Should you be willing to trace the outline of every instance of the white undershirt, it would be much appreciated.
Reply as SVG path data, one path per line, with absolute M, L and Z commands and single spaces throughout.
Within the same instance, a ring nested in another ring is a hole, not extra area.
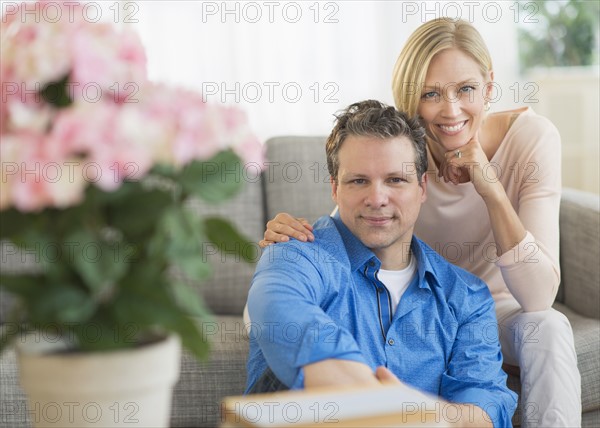
M 415 257 L 411 255 L 410 261 L 408 266 L 401 270 L 388 270 L 380 269 L 377 274 L 378 279 L 383 283 L 389 292 L 391 297 L 393 314 L 395 313 L 401 298 L 413 278 L 416 271 L 416 267 Z

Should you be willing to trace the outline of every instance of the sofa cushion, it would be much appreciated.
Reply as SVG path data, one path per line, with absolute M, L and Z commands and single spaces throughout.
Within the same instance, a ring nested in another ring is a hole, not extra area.
M 562 304 L 556 303 L 553 307 L 567 316 L 570 322 L 574 332 L 575 345 L 578 361 L 578 367 L 581 375 L 582 397 L 582 408 L 584 412 L 600 408 L 600 320 L 584 317 Z
M 199 362 L 186 351 L 182 354 L 181 371 L 180 379 L 175 388 L 172 408 L 171 427 L 216 427 L 221 425 L 220 413 L 221 409 L 220 402 L 226 396 L 240 395 L 245 391 L 246 375 L 246 363 L 249 347 L 248 336 L 241 317 L 227 316 L 218 316 L 212 321 L 202 323 L 202 328 L 211 345 L 210 357 L 205 361 Z
M 564 314 L 568 317 L 574 332 L 575 346 L 578 358 L 578 366 L 581 376 L 582 398 L 582 412 L 587 415 L 588 421 L 581 426 L 595 427 L 599 426 L 591 422 L 596 420 L 599 416 L 600 402 L 600 321 L 582 316 L 576 313 L 561 303 L 555 303 L 554 308 Z M 512 374 L 510 374 L 507 381 L 507 385 L 520 396 L 521 388 L 519 377 Z M 518 407 L 513 417 L 513 424 L 516 426 L 520 425 L 522 408 L 520 401 Z
M 0 419 L 0 428 L 8 427 L 31 426 L 30 416 L 27 411 L 27 399 L 19 384 L 19 373 L 17 367 L 16 352 L 12 349 L 3 352 L 0 356 L 0 415 L 3 415 Z
M 272 219 L 278 212 L 286 212 L 298 217 L 303 217 L 312 223 L 319 217 L 330 213 L 335 206 L 331 198 L 331 190 L 328 171 L 327 170 L 325 148 L 325 137 L 277 137 L 266 141 L 267 148 L 266 157 L 271 163 L 265 173 L 265 189 L 267 204 L 267 218 Z
M 587 412 L 582 414 L 582 428 L 595 428 L 600 427 L 600 409 L 597 409 L 594 411 Z

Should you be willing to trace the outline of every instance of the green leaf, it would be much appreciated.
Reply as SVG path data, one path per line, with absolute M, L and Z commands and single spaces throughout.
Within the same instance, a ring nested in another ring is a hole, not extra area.
M 174 207 L 165 213 L 160 229 L 160 233 L 155 236 L 150 245 L 149 255 L 160 251 L 165 254 L 171 265 L 178 268 L 178 272 L 183 278 L 178 279 L 174 278 L 170 284 L 175 299 L 181 307 L 185 308 L 187 312 L 197 315 L 209 312 L 204 307 L 200 296 L 185 283 L 184 279 L 188 280 L 201 281 L 209 277 L 212 272 L 211 265 L 203 257 L 201 243 L 205 241 L 202 221 L 193 213 L 181 207 Z
M 2 274 L 0 277 L 0 287 L 24 299 L 34 298 L 38 292 L 40 284 L 44 280 L 42 276 L 22 275 L 6 275 Z
M 204 304 L 202 297 L 198 290 L 194 288 L 191 284 L 176 279 L 170 282 L 171 287 L 175 300 L 179 306 L 185 310 L 188 315 L 200 317 L 206 316 L 210 311 Z
M 230 198 L 236 194 L 242 187 L 242 166 L 240 158 L 231 151 L 224 151 L 219 153 L 209 161 L 202 162 L 196 161 L 192 162 L 185 167 L 181 173 L 181 182 L 185 191 L 189 194 L 196 195 L 209 202 L 220 202 Z
M 204 220 L 206 234 L 209 240 L 216 245 L 221 252 L 232 253 L 240 257 L 247 262 L 251 263 L 257 260 L 258 252 L 257 246 L 242 235 L 232 226 L 230 222 L 218 217 L 209 217 Z
M 151 172 L 153 174 L 158 174 L 158 175 L 170 178 L 174 178 L 176 171 L 175 167 L 173 165 L 163 164 L 157 164 L 152 167 Z
M 91 233 L 85 230 L 79 230 L 68 237 L 67 241 L 70 247 L 68 257 L 68 262 L 73 265 L 77 273 L 79 273 L 90 290 L 96 293 L 100 293 L 106 288 L 119 281 L 124 275 L 129 267 L 129 261 L 126 256 L 125 251 L 125 241 L 119 241 L 109 244 L 97 238 Z
M 12 240 L 17 236 L 18 236 L 32 226 L 38 218 L 38 215 L 30 213 L 22 213 L 13 208 L 0 212 L 0 239 L 7 239 Z
M 172 205 L 172 198 L 169 193 L 157 190 L 140 190 L 141 191 L 129 194 L 125 200 L 120 200 L 111 208 L 109 216 L 112 225 L 123 232 L 127 236 L 143 239 L 149 234 L 152 234 L 165 209 Z
M 148 269 L 140 268 L 131 273 L 123 282 L 127 284 L 113 303 L 112 307 L 120 324 L 124 325 L 128 323 L 139 326 L 141 331 L 150 327 L 159 328 L 165 331 L 172 331 L 178 333 L 182 339 L 182 344 L 198 358 L 202 358 L 207 355 L 208 345 L 204 340 L 198 328 L 175 301 L 172 293 L 168 292 L 168 288 L 160 276 L 156 275 L 152 268 Z
M 173 258 L 183 254 L 194 249 L 196 242 L 192 239 L 190 239 L 190 235 L 194 235 L 195 231 L 192 224 L 189 224 L 187 218 L 180 207 L 173 207 L 165 212 L 160 224 L 160 228 L 165 238 L 165 249 L 167 254 L 172 253 Z
M 106 191 L 94 186 L 89 186 L 86 190 L 85 203 L 91 202 L 91 205 L 115 205 L 124 202 L 136 193 L 142 191 L 140 182 L 134 181 L 125 181 L 116 189 L 112 191 Z
M 175 258 L 171 261 L 177 266 L 186 274 L 189 279 L 198 281 L 202 281 L 210 277 L 213 272 L 211 265 L 197 252 L 193 254 Z
M 91 323 L 97 325 L 98 333 L 93 337 L 83 331 L 77 333 L 82 348 L 88 350 L 102 350 L 120 348 L 128 348 L 136 345 L 149 332 L 164 324 L 164 314 L 172 305 L 171 298 L 164 289 L 165 288 L 159 269 L 153 264 L 145 265 L 136 263 L 120 283 L 120 287 L 110 301 L 100 306 Z
M 192 353 L 197 359 L 201 360 L 207 357 L 210 348 L 208 340 L 202 335 L 196 323 L 191 318 L 176 311 L 173 315 L 173 321 L 167 326 L 170 330 L 178 334 L 182 340 L 182 345 Z
M 162 250 L 171 264 L 176 266 L 187 275 L 188 279 L 201 281 L 209 277 L 212 272 L 211 266 L 203 256 L 203 250 L 202 246 L 206 241 L 204 233 L 203 222 L 195 214 L 180 206 L 181 207 L 174 207 L 165 214 L 161 228 Z M 152 252 L 158 243 L 153 243 Z
M 193 248 L 197 243 L 194 239 L 190 239 L 190 235 L 195 235 L 198 231 L 197 225 L 189 221 L 189 218 L 181 207 L 174 206 L 165 213 L 162 219 L 160 227 L 164 232 L 169 241 L 167 245 L 174 248 L 180 248 L 184 251 L 193 249 Z
M 89 321 L 84 323 L 79 323 L 69 326 L 77 341 L 78 347 L 84 351 L 94 351 L 99 352 L 120 349 L 132 348 L 139 342 L 139 338 L 137 334 L 139 331 L 139 327 L 131 323 L 127 325 L 116 324 L 109 310 L 105 313 L 99 314 Z
M 67 84 L 69 79 L 69 75 L 66 75 L 64 78 L 57 82 L 54 82 L 46 85 L 41 91 L 42 98 L 47 102 L 59 108 L 67 107 L 72 104 L 72 101 L 68 94 Z
M 42 325 L 49 323 L 84 322 L 88 320 L 92 315 L 96 308 L 97 304 L 86 292 L 76 287 L 69 284 L 40 284 L 38 287 L 38 294 L 36 299 L 29 299 L 26 303 L 30 322 Z
M 50 261 L 54 261 L 60 258 L 61 249 L 60 248 L 60 244 L 55 237 L 51 235 L 52 231 L 39 231 L 34 227 L 31 228 L 23 232 L 14 242 L 21 248 L 23 256 L 26 254 L 30 255 L 37 264 L 44 265 Z

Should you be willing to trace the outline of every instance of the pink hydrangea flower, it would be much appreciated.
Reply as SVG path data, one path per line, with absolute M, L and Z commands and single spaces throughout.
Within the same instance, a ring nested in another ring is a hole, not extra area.
M 47 149 L 53 145 L 47 143 L 48 136 L 30 133 L 4 135 L 0 148 L 0 155 L 2 159 L 2 176 L 0 182 L 0 210 L 13 205 L 19 210 L 25 212 L 38 211 L 48 206 L 63 208 L 80 203 L 83 199 L 86 182 L 81 171 L 81 162 L 74 158 L 67 158 L 58 156 L 52 151 Z
M 180 168 L 194 160 L 208 160 L 221 151 L 232 148 L 245 162 L 262 164 L 263 156 L 262 147 L 250 131 L 245 114 L 237 108 L 205 103 L 199 93 L 147 82 L 145 53 L 138 36 L 127 28 L 118 31 L 111 23 L 86 21 L 82 17 L 80 4 L 69 3 L 73 13 L 65 13 L 55 22 L 36 20 L 35 14 L 22 14 L 23 3 L 5 17 L 0 30 L 2 36 L 0 70 L 2 81 L 2 100 L 0 115 L 2 178 L 0 185 L 0 210 L 13 206 L 22 211 L 36 211 L 49 207 L 62 208 L 81 203 L 87 185 L 94 185 L 106 191 L 113 191 L 119 188 L 124 180 L 142 179 L 155 164 L 166 164 Z M 66 78 L 68 103 L 59 103 L 60 87 L 55 87 L 53 93 L 42 96 L 42 90 L 50 84 L 57 84 Z M 100 92 L 90 100 L 90 94 L 82 92 L 87 86 Z M 40 2 L 33 5 L 46 5 L 50 2 Z

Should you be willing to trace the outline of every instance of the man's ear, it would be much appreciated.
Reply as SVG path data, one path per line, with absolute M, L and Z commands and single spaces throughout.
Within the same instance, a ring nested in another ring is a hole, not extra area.
M 427 190 L 428 176 L 427 172 L 425 172 L 422 177 L 420 185 L 421 189 L 422 187 L 422 192 L 421 203 L 423 203 L 426 201 L 427 197 Z
M 334 178 L 330 176 L 330 182 L 332 190 L 332 199 L 337 205 L 337 192 L 338 186 L 337 182 Z

